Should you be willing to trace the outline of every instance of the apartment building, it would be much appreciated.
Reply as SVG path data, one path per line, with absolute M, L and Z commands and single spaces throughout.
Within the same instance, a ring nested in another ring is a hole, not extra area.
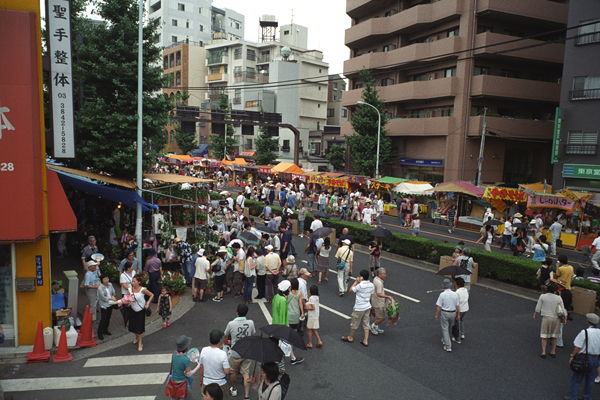
M 281 25 L 278 41 L 274 35 L 260 43 L 249 42 L 242 40 L 214 40 L 206 46 L 208 74 L 205 81 L 209 88 L 205 98 L 215 109 L 220 93 L 227 93 L 233 110 L 261 111 L 282 114 L 282 123 L 294 125 L 300 132 L 300 148 L 294 148 L 294 134 L 288 129 L 271 128 L 271 135 L 279 137 L 279 161 L 293 161 L 295 152 L 299 152 L 301 161 L 305 166 L 308 154 L 309 131 L 321 129 L 327 123 L 328 63 L 324 62 L 322 52 L 308 49 L 308 28 L 295 24 Z M 255 150 L 255 140 L 258 134 L 258 127 L 248 126 L 235 127 L 238 145 L 238 153 Z
M 542 180 L 551 176 L 550 154 L 555 112 L 560 97 L 565 31 L 568 8 L 567 1 L 534 0 L 520 1 L 492 0 L 346 0 L 346 12 L 352 19 L 352 26 L 345 32 L 345 44 L 350 50 L 350 59 L 344 62 L 344 74 L 349 80 L 349 90 L 343 94 L 343 105 L 352 113 L 360 99 L 363 83 L 358 76 L 363 67 L 370 71 L 385 102 L 388 116 L 387 135 L 391 137 L 397 161 L 390 172 L 396 176 L 434 182 L 476 179 L 481 137 L 485 118 L 486 134 L 482 171 L 482 182 L 522 183 Z M 352 134 L 351 124 L 342 122 L 342 135 Z
M 593 0 L 576 0 L 569 3 L 568 26 L 577 28 L 569 31 L 568 36 L 580 36 L 566 42 L 559 116 L 556 127 L 553 151 L 554 172 L 552 182 L 555 189 L 568 188 L 576 190 L 588 190 L 600 193 L 600 156 L 598 152 L 598 133 L 600 126 L 600 48 L 600 3 Z
M 202 44 L 211 41 L 215 33 L 220 37 L 228 40 L 243 39 L 245 20 L 244 16 L 230 9 L 213 7 L 213 0 L 148 0 L 149 19 L 154 19 L 154 23 L 160 26 L 159 35 L 157 39 L 157 44 L 166 47 L 179 42 L 193 42 Z
M 163 73 L 169 77 L 169 81 L 163 88 L 163 95 L 173 97 L 180 94 L 190 96 L 185 100 L 176 101 L 176 106 L 187 106 L 189 111 L 184 114 L 187 118 L 181 119 L 181 129 L 185 132 L 196 132 L 198 144 L 208 144 L 209 130 L 209 123 L 201 120 L 210 120 L 206 102 L 203 97 L 195 90 L 189 90 L 191 88 L 204 86 L 207 73 L 205 62 L 207 50 L 197 42 L 182 42 L 167 46 L 163 52 Z M 175 131 L 172 126 L 168 126 L 165 150 L 179 154 L 181 150 L 177 144 Z M 195 108 L 199 112 L 192 112 Z M 196 116 L 200 119 L 198 123 Z

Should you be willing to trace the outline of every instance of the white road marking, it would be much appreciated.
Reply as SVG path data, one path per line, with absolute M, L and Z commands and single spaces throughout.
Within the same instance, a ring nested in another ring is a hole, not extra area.
M 302 262 L 307 264 L 308 263 L 307 260 L 299 260 Z
M 125 374 L 119 375 L 96 375 L 72 377 L 31 378 L 27 379 L 21 379 L 1 380 L 0 384 L 5 392 L 37 391 L 57 389 L 62 390 L 68 389 L 97 388 L 124 386 L 135 386 L 162 385 L 166 380 L 169 374 L 167 371 L 163 373 Z
M 87 360 L 83 368 L 90 367 L 124 366 L 127 365 L 150 364 L 169 364 L 171 361 L 173 353 L 169 353 L 165 354 L 151 354 L 127 356 L 111 357 L 106 357 L 92 358 Z
M 351 318 L 350 316 L 344 314 L 322 304 L 320 304 L 320 307 L 337 315 L 348 320 L 352 319 Z
M 413 298 L 388 289 L 384 288 L 384 292 L 385 291 L 398 296 L 414 302 L 416 303 L 420 303 L 421 301 Z M 337 271 L 332 269 L 329 269 L 329 271 L 336 274 L 337 276 Z M 350 277 L 350 279 L 355 280 L 357 279 L 354 277 Z
M 88 400 L 153 400 L 157 397 L 155 396 L 138 396 L 134 397 L 123 397 L 107 398 L 89 399 L 85 399 Z
M 266 320 L 269 325 L 272 324 L 272 317 L 267 309 L 265 305 L 265 300 L 263 299 L 257 299 L 259 300 L 254 299 L 254 301 L 258 303 L 260 308 L 264 315 Z

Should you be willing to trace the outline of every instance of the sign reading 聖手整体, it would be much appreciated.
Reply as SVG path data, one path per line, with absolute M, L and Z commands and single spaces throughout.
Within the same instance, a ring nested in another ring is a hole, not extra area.
M 73 108 L 72 50 L 71 45 L 70 10 L 70 2 L 66 0 L 47 0 L 48 7 L 46 15 L 50 62 L 50 80 L 54 143 L 54 158 L 75 158 L 75 150 Z

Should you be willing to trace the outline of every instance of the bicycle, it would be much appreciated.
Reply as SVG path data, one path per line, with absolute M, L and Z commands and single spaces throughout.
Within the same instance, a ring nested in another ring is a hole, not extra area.
M 591 246 L 587 245 L 583 246 L 582 247 L 582 253 L 578 258 L 577 262 L 579 266 L 585 269 L 585 268 L 589 268 L 592 264 L 592 258 L 593 254 L 591 250 Z

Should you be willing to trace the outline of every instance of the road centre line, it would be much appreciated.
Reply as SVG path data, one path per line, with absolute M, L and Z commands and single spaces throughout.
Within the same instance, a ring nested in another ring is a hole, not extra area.
M 164 354 L 157 354 L 135 355 L 129 356 L 107 357 L 91 358 L 86 361 L 84 368 L 89 367 L 98 367 L 121 366 L 129 365 L 150 364 L 166 364 L 171 363 L 172 353 L 168 353 Z
M 350 316 L 344 314 L 322 304 L 320 304 L 320 307 L 337 315 L 348 320 L 352 319 L 351 318 Z
M 384 288 L 384 291 L 388 292 L 395 295 L 406 299 L 412 301 L 416 303 L 420 303 L 421 301 L 405 295 L 403 295 L 397 292 L 393 291 L 389 289 Z M 329 269 L 330 272 L 337 274 L 337 271 L 332 269 Z M 354 277 L 348 277 L 351 279 L 356 280 L 356 278 Z
M 85 399 L 88 400 L 155 400 L 157 396 L 137 396 L 133 397 L 121 397 L 107 398 L 89 399 Z
M 166 380 L 169 374 L 168 372 L 162 373 L 147 373 L 133 374 L 111 375 L 95 375 L 72 377 L 58 377 L 2 380 L 0 384 L 5 392 L 37 391 L 59 389 L 57 390 L 89 388 L 98 388 L 124 386 L 135 386 L 162 385 Z
M 263 299 L 255 300 L 257 299 L 253 300 L 258 303 L 268 324 L 271 325 L 272 323 L 272 317 L 265 305 L 265 300 Z

